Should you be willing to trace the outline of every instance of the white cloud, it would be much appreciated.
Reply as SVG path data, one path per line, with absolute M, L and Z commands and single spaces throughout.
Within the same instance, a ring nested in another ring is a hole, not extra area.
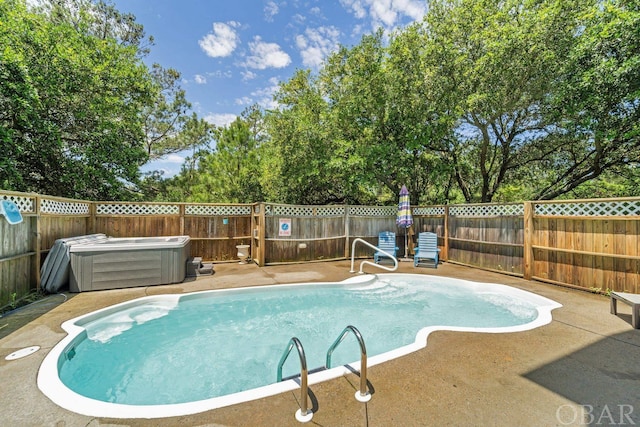
M 247 67 L 256 69 L 277 68 L 282 68 L 287 66 L 291 63 L 291 59 L 289 55 L 281 49 L 279 45 L 275 43 L 271 43 L 263 42 L 259 36 L 255 36 L 253 41 L 249 43 L 249 48 L 251 53 L 247 58 L 245 64 Z
M 291 19 L 292 19 L 293 23 L 300 25 L 304 24 L 305 20 L 306 22 L 306 17 L 300 14 L 296 14 L 294 15 L 293 15 Z
M 314 15 L 320 18 L 324 18 L 324 16 L 320 8 L 318 7 L 312 7 L 309 11 L 311 15 Z
M 254 102 L 252 98 L 245 96 L 244 97 L 238 98 L 235 100 L 235 104 L 238 105 L 250 105 Z
M 234 28 L 237 28 L 240 24 L 234 21 L 231 21 L 227 23 L 217 22 L 213 23 L 213 31 L 205 36 L 200 40 L 198 42 L 203 51 L 210 57 L 227 57 L 236 49 L 239 38 Z
M 273 100 L 273 96 L 279 88 L 279 82 L 277 78 L 273 77 L 269 79 L 269 86 L 263 88 L 258 90 L 251 93 L 251 95 L 257 98 L 257 103 L 262 107 L 266 109 L 274 109 L 278 107 L 278 103 Z
M 245 96 L 235 99 L 235 104 L 241 106 L 247 106 L 257 104 L 263 108 L 270 109 L 275 109 L 279 105 L 273 100 L 273 96 L 279 87 L 279 82 L 277 78 L 273 77 L 268 80 L 268 86 L 255 90 L 250 93 L 251 96 Z
M 255 73 L 251 71 L 247 70 L 248 71 L 241 72 L 242 78 L 243 81 L 247 81 L 255 79 L 258 75 Z
M 420 20 L 426 12 L 426 2 L 419 0 L 340 0 L 340 3 L 347 9 L 351 11 L 356 18 L 363 19 L 369 16 L 373 27 L 383 27 L 388 30 L 392 29 L 402 18 L 407 17 L 414 21 Z
M 224 71 L 220 70 L 218 70 L 214 72 L 206 72 L 207 76 L 215 78 L 232 78 L 233 76 L 232 72 L 228 70 Z
M 358 24 L 356 25 L 354 25 L 352 29 L 351 36 L 355 38 L 359 38 L 364 32 L 364 29 L 362 25 Z
M 319 27 L 315 29 L 306 28 L 304 35 L 297 35 L 295 39 L 296 45 L 300 51 L 302 59 L 304 65 L 310 67 L 319 67 L 324 59 L 332 52 L 338 49 L 340 32 L 337 27 L 331 26 L 326 27 Z
M 350 8 L 356 18 L 361 19 L 365 18 L 367 15 L 364 5 L 366 2 L 366 0 L 340 0 L 340 2 L 344 7 L 348 9 Z
M 268 1 L 264 8 L 265 20 L 269 22 L 273 22 L 273 17 L 279 13 L 279 6 L 273 1 Z
M 157 163 L 181 164 L 184 163 L 185 159 L 184 157 L 177 154 L 170 154 L 165 157 L 156 160 Z
M 235 120 L 237 116 L 234 114 L 223 114 L 211 113 L 203 117 L 206 121 L 217 126 L 227 126 Z
M 194 78 L 195 83 L 200 84 L 206 84 L 207 82 L 206 77 L 203 76 L 199 74 L 196 74 Z

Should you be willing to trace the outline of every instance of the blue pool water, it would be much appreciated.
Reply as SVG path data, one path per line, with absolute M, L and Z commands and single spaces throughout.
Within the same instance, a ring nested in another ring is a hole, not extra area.
M 182 296 L 179 300 L 153 301 L 114 312 L 83 324 L 88 338 L 77 341 L 63 352 L 59 377 L 66 386 L 77 393 L 100 401 L 134 405 L 161 405 L 196 401 L 252 389 L 275 382 L 278 362 L 291 336 L 299 338 L 304 347 L 310 370 L 324 365 L 327 350 L 346 325 L 355 325 L 364 338 L 369 356 L 379 355 L 413 343 L 419 331 L 426 327 L 437 326 L 472 328 L 503 328 L 530 323 L 538 317 L 538 309 L 533 303 L 504 293 L 504 287 L 475 289 L 466 282 L 450 282 L 433 276 L 392 274 L 378 276 L 378 280 L 370 283 L 281 286 L 219 293 L 213 292 Z M 333 366 L 359 361 L 359 348 L 353 336 L 349 336 L 332 355 Z M 297 357 L 290 357 L 284 367 L 283 376 L 299 373 L 300 365 Z
M 304 346 L 310 371 L 323 365 L 329 347 L 347 325 L 356 326 L 365 338 L 369 367 L 426 347 L 428 334 L 437 329 L 497 333 L 530 330 L 552 321 L 551 311 L 561 305 L 544 297 L 513 287 L 425 275 L 399 274 L 356 276 L 340 283 L 313 283 L 218 290 L 180 295 L 160 295 L 141 298 L 102 309 L 64 322 L 61 327 L 68 333 L 44 358 L 36 379 L 39 389 L 56 404 L 71 411 L 90 416 L 117 418 L 157 418 L 187 415 L 299 389 L 299 381 L 287 380 L 276 383 L 277 364 L 291 337 L 296 336 Z M 332 355 L 332 369 L 310 373 L 309 385 L 359 371 L 359 347 L 353 335 L 349 335 Z M 299 361 L 295 350 L 284 366 L 284 377 L 300 373 Z

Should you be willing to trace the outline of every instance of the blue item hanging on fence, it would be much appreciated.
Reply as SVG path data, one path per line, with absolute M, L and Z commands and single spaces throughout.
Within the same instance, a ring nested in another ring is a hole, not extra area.
M 23 220 L 22 216 L 17 205 L 13 201 L 4 199 L 0 201 L 0 213 L 8 220 L 9 224 L 14 225 L 22 222 Z

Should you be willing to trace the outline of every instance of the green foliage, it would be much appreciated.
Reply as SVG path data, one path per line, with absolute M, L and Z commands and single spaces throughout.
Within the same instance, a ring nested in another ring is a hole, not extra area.
M 21 1 L 9 1 L 0 6 L 0 46 L 3 46 L 0 73 L 6 78 L 2 85 L 2 112 L 0 116 L 3 146 L 12 156 L 0 172 L 0 182 L 13 190 L 34 191 L 54 195 L 100 199 L 111 199 L 123 196 L 125 183 L 137 180 L 139 166 L 146 158 L 142 145 L 141 124 L 137 114 L 148 99 L 152 81 L 146 68 L 136 56 L 136 47 L 123 45 L 110 38 L 97 38 L 79 31 L 82 25 L 76 26 L 27 11 Z M 89 12 L 78 15 L 81 24 Z
M 553 130 L 554 123 L 545 122 L 541 114 L 547 95 L 558 74 L 559 67 L 571 46 L 577 26 L 575 16 L 582 6 L 579 2 L 513 0 L 502 2 L 489 2 L 482 0 L 451 1 L 444 0 L 430 2 L 430 12 L 425 21 L 427 30 L 425 62 L 435 83 L 435 90 L 448 101 L 448 110 L 456 121 L 454 137 L 450 138 L 447 154 L 454 166 L 454 176 L 467 202 L 477 201 L 490 202 L 497 193 L 507 194 L 500 188 L 518 179 L 524 169 L 536 167 L 536 163 L 550 155 L 542 150 L 533 153 L 531 148 Z
M 195 150 L 211 140 L 212 126 L 195 116 L 186 114 L 189 105 L 177 83 L 180 76 L 177 71 L 156 66 L 151 70 L 141 61 L 153 39 L 146 39 L 142 27 L 132 15 L 119 13 L 112 5 L 100 1 L 80 0 L 45 1 L 28 10 L 23 0 L 8 0 L 0 3 L 0 147 L 4 155 L 0 163 L 0 184 L 3 188 L 69 197 L 105 200 L 140 197 L 134 190 L 139 178 L 139 167 L 150 159 L 189 147 Z
M 201 150 L 195 151 L 193 157 L 189 158 L 178 175 L 168 181 L 164 195 L 168 200 L 181 201 L 228 203 L 249 203 L 264 199 L 260 182 L 260 171 L 262 147 L 262 119 L 261 112 L 254 108 L 247 110 L 231 124 L 225 128 L 215 130 L 216 147 L 213 151 Z
M 157 159 L 173 153 L 177 153 L 189 148 L 194 151 L 209 144 L 213 136 L 214 127 L 193 113 L 190 115 L 186 114 L 192 105 L 186 100 L 184 89 L 179 86 L 181 76 L 179 72 L 173 69 L 165 69 L 158 64 L 154 64 L 152 70 L 155 98 L 154 102 L 147 105 L 142 113 L 144 117 L 145 146 L 149 160 Z
M 275 97 L 279 107 L 266 115 L 266 137 L 259 156 L 260 188 L 269 201 L 314 204 L 337 203 L 393 203 L 402 184 L 409 188 L 413 203 L 513 201 L 589 195 L 637 195 L 638 135 L 640 70 L 638 9 L 618 0 L 508 0 L 500 3 L 483 0 L 433 0 L 424 21 L 386 36 L 381 32 L 365 37 L 353 48 L 342 47 L 328 58 L 316 77 L 308 70 L 300 70 L 281 86 Z M 214 188 L 236 187 L 240 171 L 214 183 L 205 194 L 214 194 Z
M 563 63 L 560 75 L 551 97 L 549 118 L 563 128 L 563 133 L 550 141 L 563 149 L 555 153 L 545 165 L 549 174 L 548 184 L 539 190 L 537 198 L 554 198 L 571 192 L 578 193 L 594 180 L 602 180 L 607 172 L 635 174 L 640 158 L 640 12 L 631 2 L 610 0 L 594 4 L 583 14 L 581 31 L 571 52 Z M 624 185 L 627 194 L 637 194 L 634 185 Z
M 348 202 L 357 196 L 355 186 L 358 173 L 360 160 L 345 141 L 333 136 L 333 123 L 328 114 L 328 105 L 316 80 L 311 77 L 309 71 L 299 71 L 287 82 L 282 84 L 276 98 L 281 108 L 268 114 L 266 118 L 266 126 L 269 137 L 265 147 L 266 163 L 262 170 L 265 176 L 264 185 L 266 195 L 270 200 L 288 203 L 313 204 L 338 203 Z
M 27 9 L 24 0 L 6 0 L 0 4 L 0 187 L 81 198 L 230 202 L 266 201 L 307 204 L 348 203 L 352 204 L 395 203 L 401 185 L 407 185 L 413 203 L 512 201 L 553 198 L 640 195 L 640 11 L 636 3 L 622 0 L 432 0 L 425 20 L 390 34 L 365 35 L 357 46 L 339 48 L 316 74 L 300 69 L 275 93 L 276 109 L 264 112 L 253 106 L 228 127 L 218 129 L 191 113 L 177 70 L 155 65 L 150 69 L 141 62 L 153 41 L 131 15 L 121 13 L 108 3 L 89 0 L 49 0 L 36 9 Z M 156 170 L 139 181 L 139 166 L 152 159 L 187 149 L 192 153 L 177 176 L 166 180 Z

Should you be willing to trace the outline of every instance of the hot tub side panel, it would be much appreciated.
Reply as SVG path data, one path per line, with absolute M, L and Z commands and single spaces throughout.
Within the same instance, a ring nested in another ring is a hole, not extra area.
M 152 249 L 137 249 L 133 246 L 130 250 L 83 252 L 71 253 L 71 270 L 69 286 L 71 292 L 77 292 L 147 286 L 175 283 L 182 282 L 186 276 L 186 264 L 190 254 L 190 241 L 182 247 L 176 247 Z

